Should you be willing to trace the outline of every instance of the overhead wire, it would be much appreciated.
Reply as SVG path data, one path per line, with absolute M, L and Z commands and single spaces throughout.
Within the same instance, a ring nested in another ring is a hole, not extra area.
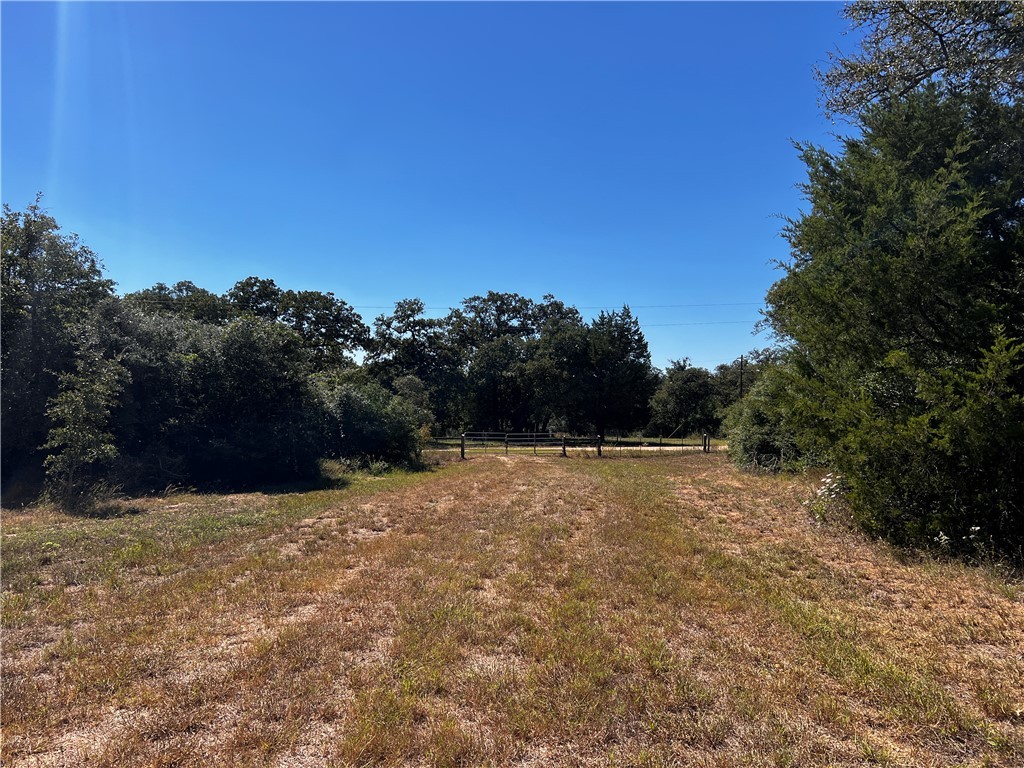
M 626 306 L 632 309 L 660 309 L 683 308 L 700 308 L 734 306 L 760 306 L 764 302 L 724 302 L 681 304 L 638 305 L 625 303 L 614 305 L 569 305 L 578 310 L 615 309 Z M 165 299 L 157 298 L 144 298 L 132 296 L 133 303 L 154 304 L 164 304 L 173 298 L 169 296 Z M 354 309 L 393 309 L 395 305 L 363 305 L 347 304 Z M 424 310 L 438 311 L 460 309 L 458 306 L 439 306 L 424 306 Z M 731 322 L 746 322 L 744 321 L 727 321 Z

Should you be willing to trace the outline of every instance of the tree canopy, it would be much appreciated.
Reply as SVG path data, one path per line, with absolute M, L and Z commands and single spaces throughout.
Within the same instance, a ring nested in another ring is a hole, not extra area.
M 982 91 L 1001 101 L 1016 101 L 1024 92 L 1024 5 L 1018 0 L 923 1 L 887 0 L 856 0 L 845 5 L 843 12 L 857 30 L 865 30 L 860 50 L 850 54 L 830 53 L 830 67 L 818 71 L 817 76 L 822 85 L 824 105 L 828 111 L 854 116 L 871 103 L 907 96 L 924 83 L 936 82 L 955 92 Z
M 803 189 L 811 209 L 788 222 L 784 232 L 792 250 L 782 278 L 768 291 L 766 319 L 782 343 L 781 360 L 730 417 L 730 446 L 739 461 L 763 465 L 805 460 L 821 461 L 838 470 L 855 518 L 868 530 L 900 542 L 1024 556 L 1024 128 L 1024 108 L 1019 99 L 1024 69 L 1019 3 L 854 3 L 845 11 L 856 23 L 869 26 L 861 55 L 835 61 L 822 80 L 830 107 L 853 114 L 860 133 L 843 139 L 840 152 L 798 144 L 808 175 Z
M 50 494 L 70 507 L 85 506 L 98 487 L 155 492 L 170 485 L 233 488 L 313 477 L 323 457 L 355 461 L 415 462 L 425 434 L 473 429 L 516 431 L 554 430 L 588 435 L 639 431 L 649 424 L 651 399 L 663 378 L 652 361 L 640 323 L 627 306 L 586 321 L 577 309 L 548 294 L 537 300 L 514 293 L 491 292 L 468 298 L 442 316 L 430 316 L 421 299 L 403 299 L 368 328 L 354 308 L 330 292 L 281 288 L 272 279 L 249 275 L 220 296 L 185 279 L 117 296 L 94 254 L 74 236 L 64 235 L 37 203 L 22 214 L 4 210 L 3 319 L 4 494 L 9 495 L 12 479 L 35 488 L 45 475 Z M 699 414 L 717 413 L 716 385 L 674 402 L 658 422 L 667 434 L 707 423 Z M 719 377 L 701 369 L 700 375 L 714 384 Z
M 23 212 L 14 212 L 5 204 L 2 219 L 2 257 L 0 309 L 0 380 L 2 388 L 2 474 L 5 485 L 21 477 L 28 483 L 41 472 L 43 449 L 52 422 L 47 414 L 48 401 L 58 393 L 62 374 L 76 370 L 75 352 L 83 326 L 94 307 L 113 293 L 113 282 L 103 277 L 99 258 L 75 236 L 62 233 L 57 222 L 42 209 L 40 197 Z

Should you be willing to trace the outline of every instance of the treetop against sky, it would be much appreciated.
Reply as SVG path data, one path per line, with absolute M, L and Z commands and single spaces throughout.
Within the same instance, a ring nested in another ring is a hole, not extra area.
M 219 293 L 250 274 L 270 277 L 286 288 L 334 291 L 370 320 L 404 297 L 420 297 L 437 313 L 488 290 L 518 292 L 536 299 L 549 292 L 591 314 L 629 304 L 640 318 L 658 366 L 685 355 L 701 366 L 726 361 L 769 340 L 751 335 L 765 291 L 779 275 L 771 263 L 787 254 L 778 216 L 797 213 L 804 170 L 791 139 L 832 145 L 831 126 L 819 109 L 813 71 L 837 45 L 849 46 L 839 3 L 546 4 L 168 3 L 4 3 L 2 7 L 2 181 L 4 202 L 22 209 L 42 190 L 45 206 L 68 231 L 80 232 L 124 292 L 185 279 Z

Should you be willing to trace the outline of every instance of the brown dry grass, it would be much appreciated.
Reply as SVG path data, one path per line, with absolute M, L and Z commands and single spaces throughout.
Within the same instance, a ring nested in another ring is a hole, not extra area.
M 4 515 L 3 764 L 12 766 L 229 765 L 312 766 L 384 765 L 1015 766 L 1024 762 L 1024 604 L 1018 591 L 990 571 L 902 557 L 839 526 L 817 524 L 800 503 L 811 495 L 811 479 L 742 475 L 717 455 L 693 454 L 622 459 L 481 457 L 424 475 L 361 479 L 344 489 L 276 496 L 178 497 L 137 502 L 123 518 L 82 521 L 41 510 Z

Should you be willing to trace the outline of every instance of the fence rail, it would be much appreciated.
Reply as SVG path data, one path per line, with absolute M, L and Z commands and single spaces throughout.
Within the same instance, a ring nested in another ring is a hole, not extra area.
M 468 452 L 503 454 L 507 455 L 540 454 L 557 454 L 568 455 L 568 451 L 594 451 L 600 457 L 607 452 L 674 451 L 700 450 L 707 452 L 722 448 L 724 443 L 713 439 L 706 434 L 686 438 L 632 437 L 619 436 L 607 438 L 600 436 L 580 436 L 541 432 L 522 433 L 502 432 L 468 432 L 455 437 L 434 438 L 433 444 L 435 448 L 453 450 L 458 448 L 463 459 Z

